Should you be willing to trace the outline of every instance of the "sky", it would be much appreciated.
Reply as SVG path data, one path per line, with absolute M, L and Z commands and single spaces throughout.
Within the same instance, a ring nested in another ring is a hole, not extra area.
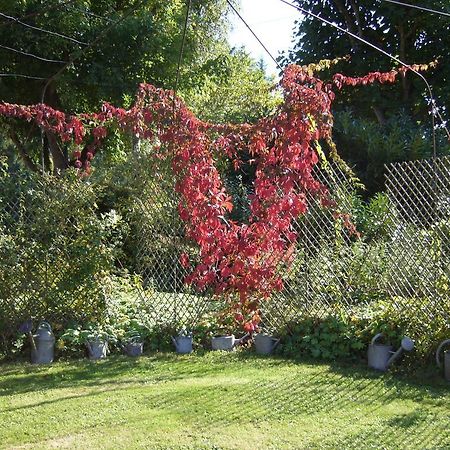
M 292 31 L 294 26 L 294 21 L 299 19 L 303 16 L 293 8 L 277 0 L 241 0 L 241 7 L 239 12 L 243 18 L 274 57 L 276 58 L 281 51 L 288 50 L 291 46 Z M 237 15 L 231 11 L 230 16 L 232 27 L 229 37 L 230 44 L 237 47 L 244 46 L 253 58 L 257 60 L 263 59 L 267 67 L 266 71 L 269 75 L 278 73 L 276 65 L 248 29 L 242 22 Z

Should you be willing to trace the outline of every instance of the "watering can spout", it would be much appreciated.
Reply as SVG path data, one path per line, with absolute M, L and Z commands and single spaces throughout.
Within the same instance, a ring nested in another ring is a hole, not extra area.
M 414 347 L 414 341 L 407 337 L 404 337 L 401 342 L 401 345 L 398 350 L 394 352 L 390 358 L 388 360 L 386 365 L 388 367 L 394 362 L 402 355 L 404 351 L 411 351 Z

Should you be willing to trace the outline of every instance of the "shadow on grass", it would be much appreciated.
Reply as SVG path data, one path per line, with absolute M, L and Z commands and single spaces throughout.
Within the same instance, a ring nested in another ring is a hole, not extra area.
M 369 443 L 381 448 L 446 448 L 450 443 L 450 438 L 445 436 L 450 418 L 448 413 L 449 385 L 442 380 L 423 379 L 419 384 L 420 373 L 410 378 L 404 375 L 382 374 L 371 371 L 361 364 L 349 363 L 337 363 L 325 364 L 316 360 L 288 360 L 281 357 L 266 357 L 244 351 L 231 354 L 197 354 L 186 356 L 171 354 L 156 354 L 137 359 L 114 357 L 94 363 L 86 360 L 62 362 L 48 368 L 17 364 L 7 367 L 0 375 L 0 395 L 12 395 L 58 388 L 94 387 L 85 391 L 56 398 L 8 408 L 5 412 L 52 405 L 82 398 L 87 404 L 105 396 L 117 398 L 128 392 L 133 394 L 133 415 L 126 417 L 127 428 L 140 421 L 149 410 L 179 416 L 180 421 L 213 436 L 216 431 L 237 424 L 250 424 L 292 422 L 302 425 L 302 421 L 317 417 L 318 424 L 326 422 L 330 429 L 336 428 L 336 433 L 326 433 L 321 442 L 322 448 L 367 448 Z M 303 448 L 315 448 L 317 437 L 310 435 Z M 348 423 L 345 429 L 339 429 L 343 423 Z

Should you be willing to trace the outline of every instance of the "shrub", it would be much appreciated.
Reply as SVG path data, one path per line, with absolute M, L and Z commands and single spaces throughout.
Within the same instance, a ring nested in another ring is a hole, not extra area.
M 114 270 L 115 250 L 120 240 L 121 217 L 114 211 L 102 214 L 97 211 L 96 192 L 93 186 L 81 180 L 70 171 L 61 179 L 47 178 L 40 179 L 31 175 L 15 174 L 4 171 L 0 176 L 0 252 L 0 333 L 2 350 L 7 351 L 20 323 L 31 318 L 38 320 L 44 318 L 50 320 L 57 331 L 72 321 L 96 321 L 106 306 L 104 284 Z

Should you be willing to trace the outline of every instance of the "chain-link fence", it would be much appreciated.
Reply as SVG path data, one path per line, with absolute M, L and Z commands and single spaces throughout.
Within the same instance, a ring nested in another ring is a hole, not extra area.
M 177 328 L 191 328 L 197 325 L 207 311 L 220 311 L 222 300 L 204 293 L 200 294 L 183 282 L 190 271 L 180 263 L 180 254 L 187 253 L 193 262 L 198 260 L 198 249 L 185 239 L 184 226 L 178 215 L 174 182 L 167 161 L 151 159 L 143 147 L 135 154 L 126 183 L 127 207 L 120 214 L 99 204 L 97 188 L 93 183 L 74 178 L 63 183 L 53 180 L 3 177 L 0 199 L 0 325 L 3 339 L 10 337 L 20 322 L 29 317 L 46 318 L 65 327 L 69 320 L 79 321 L 96 320 L 109 297 L 129 296 L 135 300 L 154 324 L 167 324 Z M 325 209 L 311 196 L 308 212 L 294 221 L 293 229 L 297 235 L 295 248 L 282 272 L 285 287 L 262 304 L 263 327 L 275 332 L 287 324 L 307 316 L 319 318 L 335 314 L 352 315 L 383 299 L 388 301 L 413 322 L 409 332 L 417 339 L 433 324 L 448 331 L 450 303 L 450 158 L 439 159 L 393 164 L 387 167 L 386 189 L 387 193 L 377 214 L 362 215 L 353 183 L 337 163 L 328 163 L 314 173 L 328 188 L 335 207 Z M 119 274 L 133 280 L 124 293 L 111 288 L 111 278 Z M 245 208 L 245 196 L 251 188 L 242 185 L 232 187 L 235 202 Z M 361 231 L 361 236 L 352 235 L 343 224 L 347 213 Z

